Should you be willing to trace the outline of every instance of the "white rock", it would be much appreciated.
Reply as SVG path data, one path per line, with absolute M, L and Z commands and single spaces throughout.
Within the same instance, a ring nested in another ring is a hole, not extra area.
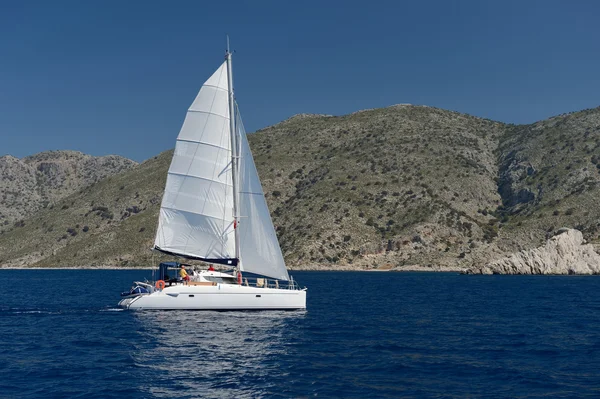
M 467 274 L 553 274 L 557 275 L 574 274 L 588 275 L 593 274 L 600 274 L 600 255 L 595 252 L 592 244 L 586 244 L 580 231 L 573 229 L 560 229 L 558 234 L 548 240 L 545 245 L 537 248 L 518 252 L 504 258 L 489 263 L 482 267 L 470 269 Z

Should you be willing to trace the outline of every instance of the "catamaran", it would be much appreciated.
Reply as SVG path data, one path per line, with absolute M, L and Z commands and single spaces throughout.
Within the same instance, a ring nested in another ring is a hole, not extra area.
M 306 308 L 306 288 L 302 288 L 289 276 L 270 215 L 234 96 L 232 73 L 232 54 L 228 49 L 223 63 L 203 85 L 188 111 L 178 137 L 167 177 L 153 250 L 185 259 L 205 261 L 210 267 L 192 272 L 190 266 L 177 262 L 162 262 L 152 281 L 136 281 L 130 291 L 123 293 L 119 306 L 128 309 L 250 310 L 283 309 L 290 310 Z M 216 264 L 229 270 L 215 270 L 211 264 Z M 256 277 L 243 276 L 241 272 L 252 274 Z

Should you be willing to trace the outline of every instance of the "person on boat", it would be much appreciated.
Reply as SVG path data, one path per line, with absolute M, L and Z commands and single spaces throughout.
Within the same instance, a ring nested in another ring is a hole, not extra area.
M 185 265 L 181 265 L 181 270 L 180 268 L 179 274 L 180 278 L 185 281 L 189 281 L 190 279 L 184 266 Z
M 208 271 L 215 271 L 215 270 L 212 264 L 210 264 L 208 268 Z

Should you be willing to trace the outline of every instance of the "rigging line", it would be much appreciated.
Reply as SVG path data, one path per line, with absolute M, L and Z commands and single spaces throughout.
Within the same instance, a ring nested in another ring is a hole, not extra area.
M 238 148 L 239 154 L 236 155 L 239 160 L 238 165 L 238 172 L 241 180 L 241 171 L 243 163 L 242 161 L 243 155 L 243 151 L 242 144 L 243 146 L 242 134 L 246 135 L 245 134 L 245 129 L 237 101 L 234 101 L 234 106 L 236 113 L 236 120 Z
M 235 93 L 233 78 L 232 63 L 232 53 L 228 52 L 226 56 L 227 62 L 228 90 L 228 102 L 230 117 L 230 125 L 231 161 L 231 172 L 232 183 L 234 187 L 232 191 L 233 209 L 233 217 L 234 251 L 234 255 L 240 264 L 239 268 L 237 268 L 238 272 L 241 270 L 241 250 L 240 233 L 237 228 L 238 216 L 240 212 L 239 194 L 238 193 L 241 184 L 239 170 L 239 150 L 237 134 L 237 129 Z
M 221 238 L 222 236 L 221 243 L 221 253 L 224 253 L 226 249 L 225 244 L 226 240 L 224 238 L 228 236 L 225 233 L 229 226 L 228 224 L 226 227 L 226 219 L 225 221 L 227 210 L 227 206 L 222 206 L 222 224 L 221 229 L 222 233 Z M 224 186 L 224 193 L 225 205 L 227 202 L 229 192 L 228 188 L 231 187 L 231 192 L 233 192 L 233 176 L 231 182 L 228 181 L 229 175 L 226 175 L 226 181 L 227 185 Z M 226 169 L 231 169 L 233 174 L 233 169 L 230 167 L 231 161 L 227 163 Z M 223 131 L 230 126 L 227 124 L 223 126 L 221 137 L 223 135 Z M 229 138 L 227 141 L 230 142 Z M 232 152 L 232 150 L 229 151 Z
M 247 157 L 251 160 L 251 164 L 252 164 L 258 176 L 258 172 L 256 171 L 256 167 L 254 163 L 254 159 L 252 153 L 247 137 L 247 136 L 241 115 L 239 111 L 239 105 L 238 108 L 238 116 L 239 116 L 238 120 L 241 126 L 242 131 L 245 137 L 244 139 L 240 137 L 240 141 L 241 139 L 243 145 L 245 142 L 244 149 L 242 150 L 247 150 L 248 152 L 249 153 L 245 156 Z M 264 192 L 262 188 L 262 185 L 260 185 L 259 184 L 260 192 L 256 193 L 252 192 L 243 192 L 246 194 L 255 194 L 264 196 Z M 237 103 L 236 101 L 236 105 L 237 107 Z

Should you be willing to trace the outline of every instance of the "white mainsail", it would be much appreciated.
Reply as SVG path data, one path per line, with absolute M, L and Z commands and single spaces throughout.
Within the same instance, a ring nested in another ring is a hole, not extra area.
M 239 263 L 240 270 L 283 280 L 289 280 L 288 274 L 243 126 L 236 108 L 236 134 L 233 140 L 231 134 L 227 65 L 227 60 L 205 83 L 189 109 L 178 137 L 174 154 L 168 173 L 164 196 L 161 205 L 155 247 L 165 253 L 218 263 L 235 265 Z M 233 173 L 236 173 L 236 190 L 238 194 L 238 210 L 239 260 L 236 256 Z M 232 155 L 239 153 L 239 172 L 232 169 Z M 232 152 L 232 139 L 238 148 Z
M 159 222 L 155 242 L 155 248 L 167 253 L 223 263 L 232 263 L 235 257 L 235 245 L 233 223 L 233 192 L 231 163 L 232 155 L 231 150 L 227 66 L 225 61 L 220 67 L 204 84 L 187 113 L 184 123 L 178 136 L 173 158 L 168 173 L 165 190 L 160 210 Z
M 239 225 L 241 265 L 242 270 L 283 280 L 290 280 L 278 241 L 271 219 L 269 211 L 252 155 L 241 120 L 238 115 L 237 126 L 241 143 L 240 186 L 240 213 L 241 217 Z

